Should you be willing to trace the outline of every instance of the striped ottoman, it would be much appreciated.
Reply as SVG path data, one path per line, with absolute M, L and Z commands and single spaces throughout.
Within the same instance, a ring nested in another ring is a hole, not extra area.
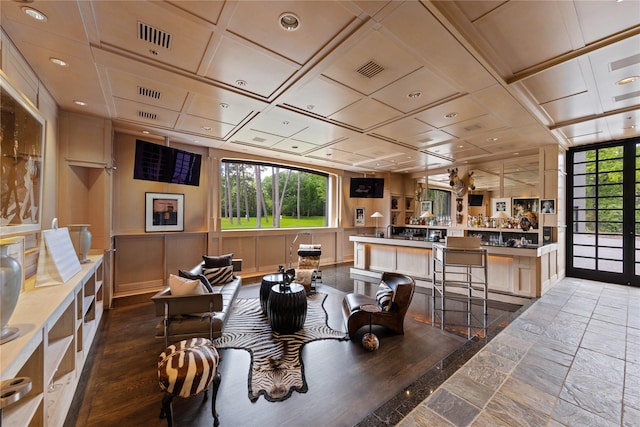
M 212 401 L 212 414 L 214 418 L 214 427 L 219 425 L 218 417 L 215 407 L 216 398 L 221 379 L 218 369 L 219 357 L 218 351 L 209 339 L 201 338 L 191 338 L 169 346 L 158 358 L 158 377 L 160 388 L 165 392 L 162 402 L 160 418 L 166 417 L 169 427 L 173 426 L 172 409 L 172 400 L 175 396 L 186 398 L 204 392 L 204 399 L 206 400 L 209 387 L 213 382 Z

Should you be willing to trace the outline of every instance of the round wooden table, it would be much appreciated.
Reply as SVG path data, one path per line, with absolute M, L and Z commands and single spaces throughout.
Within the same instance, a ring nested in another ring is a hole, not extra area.
M 303 328 L 306 319 L 307 309 L 307 300 L 305 288 L 301 284 L 293 283 L 288 286 L 275 285 L 271 287 L 267 303 L 267 315 L 273 331 L 280 333 L 293 333 Z

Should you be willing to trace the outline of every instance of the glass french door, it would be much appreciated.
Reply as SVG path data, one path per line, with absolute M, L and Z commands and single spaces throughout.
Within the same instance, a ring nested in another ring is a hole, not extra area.
M 572 149 L 568 152 L 567 213 L 567 275 L 570 276 L 614 283 L 640 286 L 640 138 L 629 140 Z

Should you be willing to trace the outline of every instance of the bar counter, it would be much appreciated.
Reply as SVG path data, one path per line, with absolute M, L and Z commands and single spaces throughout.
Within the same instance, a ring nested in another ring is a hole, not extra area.
M 531 298 L 539 297 L 558 281 L 557 269 L 557 242 L 542 246 L 513 247 L 501 246 L 483 246 L 488 252 L 488 269 L 489 299 L 515 303 L 522 303 Z M 433 266 L 432 249 L 433 242 L 403 238 L 383 238 L 360 235 L 353 235 L 348 239 L 354 243 L 354 265 L 350 272 L 363 276 L 378 277 L 382 271 L 392 271 L 410 275 L 415 278 L 417 286 L 430 287 Z

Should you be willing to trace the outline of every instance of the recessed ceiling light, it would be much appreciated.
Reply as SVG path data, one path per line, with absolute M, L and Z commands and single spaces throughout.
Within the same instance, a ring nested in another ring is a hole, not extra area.
M 300 20 L 296 14 L 290 12 L 286 12 L 281 14 L 279 18 L 279 23 L 281 27 L 287 31 L 294 31 L 298 29 L 300 25 Z
M 51 59 L 50 57 L 50 61 L 55 64 L 62 67 L 69 67 L 69 63 L 61 59 L 52 57 Z
M 30 7 L 22 7 L 23 12 L 29 16 L 30 17 L 38 21 L 42 22 L 46 22 L 47 20 L 47 16 L 41 12 L 37 10 Z
M 146 130 L 143 130 L 142 133 L 145 134 L 149 134 L 150 132 Z
M 296 145 L 293 145 L 292 148 L 293 149 L 297 149 L 300 148 Z
M 621 79 L 615 83 L 618 85 L 622 85 L 632 83 L 634 82 L 640 78 L 639 76 L 632 76 Z
M 316 107 L 313 105 L 307 105 L 306 109 L 307 108 L 308 110 L 312 110 Z
M 498 138 L 496 137 L 489 137 L 491 138 L 487 138 L 487 142 L 494 142 L 498 140 Z
M 422 94 L 422 92 L 420 91 L 412 91 L 406 96 L 411 99 L 419 98 Z
M 77 105 L 82 106 L 86 106 L 87 104 L 86 102 L 78 100 L 76 100 L 73 102 Z
M 213 129 L 209 126 L 201 126 L 201 129 L 205 131 L 210 131 Z
M 224 109 L 225 109 L 229 108 L 229 104 L 225 103 L 220 103 L 219 106 Z
M 457 117 L 457 113 L 453 112 L 451 113 L 449 113 L 444 116 L 445 118 L 449 118 L 449 119 Z
M 154 49 L 150 49 L 149 51 L 151 55 L 156 56 L 160 55 L 159 54 L 159 51 L 158 51 Z
M 290 122 L 285 120 L 285 121 L 282 122 L 283 125 L 289 125 L 290 123 Z
M 243 80 L 236 80 L 236 84 L 237 86 L 241 86 L 242 87 L 247 85 L 247 82 Z

